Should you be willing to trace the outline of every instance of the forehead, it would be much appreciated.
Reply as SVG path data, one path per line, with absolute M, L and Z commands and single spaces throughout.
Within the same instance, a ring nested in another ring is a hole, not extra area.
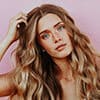
M 52 27 L 57 24 L 57 23 L 63 21 L 55 14 L 50 14 L 50 13 L 46 15 L 41 18 L 38 23 L 38 30 L 39 34 L 40 32 L 46 30 L 44 29 L 48 29 Z

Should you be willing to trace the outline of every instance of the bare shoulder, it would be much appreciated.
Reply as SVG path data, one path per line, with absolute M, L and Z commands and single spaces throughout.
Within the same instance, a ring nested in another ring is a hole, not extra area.
M 13 80 L 14 70 L 11 71 L 11 72 L 3 74 L 0 75 L 0 96 L 6 96 L 10 95 L 13 91 L 15 91 L 16 88 Z

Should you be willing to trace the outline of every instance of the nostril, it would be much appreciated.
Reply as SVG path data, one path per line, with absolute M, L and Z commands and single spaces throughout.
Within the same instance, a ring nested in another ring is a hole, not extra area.
M 62 38 L 57 38 L 59 37 L 55 38 L 55 43 L 56 43 L 62 40 L 60 39 Z

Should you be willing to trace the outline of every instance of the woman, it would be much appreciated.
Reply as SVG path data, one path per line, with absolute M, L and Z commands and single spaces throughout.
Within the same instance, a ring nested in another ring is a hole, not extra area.
M 17 40 L 19 41 L 17 48 L 14 51 L 15 56 L 16 60 L 16 67 L 13 71 L 3 75 L 0 75 L 0 83 L 2 86 L 0 85 L 0 96 L 5 96 L 10 95 L 10 99 L 13 100 L 100 100 L 100 87 L 99 66 L 96 61 L 97 57 L 99 60 L 100 56 L 92 47 L 90 41 L 87 36 L 83 35 L 76 26 L 74 21 L 68 13 L 62 8 L 55 5 L 47 4 L 45 4 L 35 8 L 33 10 L 26 15 L 22 13 L 19 14 L 12 18 L 7 35 L 4 40 L 0 45 L 0 58 L 1 60 L 3 56 L 6 51 L 11 44 Z

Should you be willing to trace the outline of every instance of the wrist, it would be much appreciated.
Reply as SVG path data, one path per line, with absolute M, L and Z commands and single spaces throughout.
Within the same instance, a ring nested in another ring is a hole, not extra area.
M 12 36 L 13 35 L 7 34 L 5 38 L 6 43 L 10 45 L 11 44 L 13 43 L 13 39 Z

